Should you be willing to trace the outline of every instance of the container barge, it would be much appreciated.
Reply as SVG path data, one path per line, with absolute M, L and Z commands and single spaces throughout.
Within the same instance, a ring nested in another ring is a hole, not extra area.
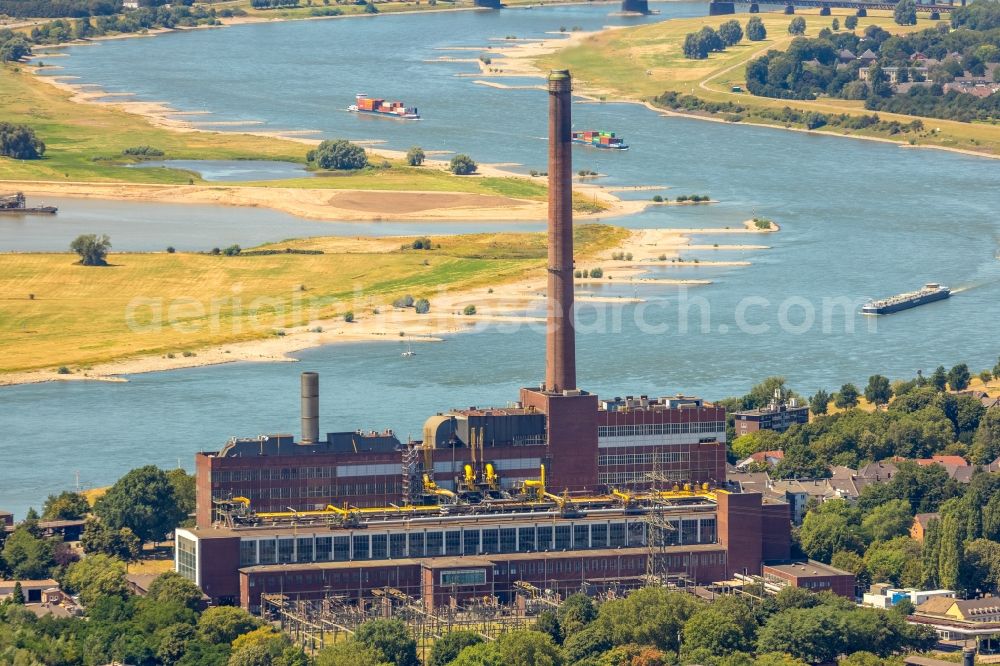
M 609 132 L 589 130 L 588 131 L 572 132 L 572 142 L 590 146 L 601 149 L 624 150 L 628 150 L 629 147 L 622 138 L 616 136 L 614 132 Z
M 901 294 L 884 299 L 872 301 L 864 305 L 861 310 L 862 314 L 869 315 L 884 315 L 919 306 L 928 303 L 949 298 L 951 293 L 949 288 L 937 283 L 927 283 L 920 290 Z
M 377 98 L 371 98 L 364 94 L 357 94 L 355 104 L 349 106 L 348 111 L 363 114 L 383 116 L 394 118 L 412 120 L 420 119 L 417 107 L 407 107 L 400 101 L 391 102 Z
M 0 214 L 55 214 L 58 209 L 53 206 L 47 206 L 27 207 L 26 203 L 26 199 L 23 193 L 19 192 L 12 195 L 0 196 Z

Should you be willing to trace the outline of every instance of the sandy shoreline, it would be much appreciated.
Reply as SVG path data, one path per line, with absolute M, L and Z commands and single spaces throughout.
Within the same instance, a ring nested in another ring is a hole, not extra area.
M 346 190 L 214 184 L 174 185 L 81 181 L 76 182 L 0 180 L 8 188 L 14 188 L 33 196 L 56 196 L 171 203 L 189 203 L 270 208 L 308 219 L 327 221 L 534 221 L 547 219 L 547 203 L 543 201 L 471 193 L 376 190 Z M 111 95 L 94 84 L 77 84 L 72 77 L 38 76 L 35 68 L 36 79 L 70 93 L 72 102 L 110 107 L 141 116 L 157 127 L 171 131 L 219 133 L 219 127 L 242 126 L 229 121 L 192 122 L 186 118 L 212 113 L 203 111 L 178 111 L 165 102 L 128 100 L 128 93 Z M 648 202 L 624 200 L 597 185 L 576 182 L 574 191 L 601 204 L 605 209 L 596 212 L 576 214 L 576 218 L 583 220 L 630 215 L 644 210 Z M 305 136 L 319 130 L 295 130 L 276 132 L 247 130 L 239 133 L 298 142 L 307 146 L 317 146 L 322 139 Z M 507 164 L 479 164 L 477 174 L 462 178 L 492 177 L 534 180 L 529 177 L 502 167 L 518 166 Z M 406 152 L 376 147 L 378 140 L 357 141 L 374 156 L 389 159 L 403 159 Z M 447 170 L 448 160 L 427 158 L 425 168 Z
M 401 344 L 440 342 L 444 336 L 494 325 L 510 330 L 518 326 L 538 326 L 544 319 L 526 313 L 544 307 L 545 279 L 543 270 L 535 275 L 505 284 L 439 294 L 433 300 L 431 313 L 419 316 L 413 309 L 397 309 L 388 304 L 375 304 L 376 315 L 370 307 L 358 312 L 353 323 L 334 318 L 310 322 L 305 325 L 286 329 L 283 336 L 195 348 L 194 355 L 147 355 L 98 364 L 69 374 L 59 374 L 55 368 L 0 374 L 0 386 L 60 381 L 128 381 L 121 376 L 236 362 L 289 362 L 297 360 L 290 354 L 306 349 L 324 345 L 380 341 Z M 693 229 L 642 229 L 633 231 L 618 247 L 577 258 L 581 267 L 603 267 L 604 278 L 577 278 L 577 302 L 595 306 L 643 302 L 638 295 L 617 297 L 590 293 L 586 288 L 594 286 L 634 285 L 649 288 L 707 285 L 711 280 L 695 279 L 650 278 L 642 276 L 652 268 L 694 266 L 693 262 L 668 263 L 670 259 L 677 260 L 682 250 L 759 249 L 765 246 L 743 245 L 717 247 L 692 245 L 690 236 L 709 230 Z M 705 261 L 704 266 L 746 266 L 748 261 Z M 727 230 L 711 230 L 715 233 L 755 234 L 742 226 Z M 631 254 L 631 260 L 612 260 L 611 256 L 618 253 Z M 462 314 L 468 304 L 476 307 L 476 315 Z
M 908 149 L 931 149 L 977 157 L 1000 159 L 1000 155 L 967 149 L 927 144 L 913 144 L 884 137 L 865 136 L 826 130 L 811 130 L 761 122 L 746 122 L 736 123 L 710 115 L 680 112 L 659 107 L 646 100 L 620 95 L 610 98 L 596 90 L 588 90 L 586 81 L 577 79 L 578 88 L 574 88 L 574 96 L 596 103 L 624 103 L 639 104 L 663 116 L 678 117 L 711 122 L 761 127 L 825 136 L 873 141 L 891 144 Z M 609 31 L 622 29 L 627 26 L 607 26 L 602 31 L 573 32 L 564 37 L 492 49 L 493 52 L 504 57 L 495 63 L 495 68 L 503 70 L 490 72 L 481 62 L 482 75 L 492 77 L 544 77 L 545 73 L 534 64 L 534 60 L 579 43 L 590 36 Z M 930 123 L 937 119 L 924 118 Z M 484 81 L 482 85 L 490 85 Z

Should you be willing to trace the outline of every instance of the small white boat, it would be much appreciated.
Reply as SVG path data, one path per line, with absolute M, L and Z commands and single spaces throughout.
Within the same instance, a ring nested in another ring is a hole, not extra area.
M 414 352 L 409 344 L 407 350 L 401 353 L 402 358 L 403 357 L 411 357 L 416 355 L 416 352 Z

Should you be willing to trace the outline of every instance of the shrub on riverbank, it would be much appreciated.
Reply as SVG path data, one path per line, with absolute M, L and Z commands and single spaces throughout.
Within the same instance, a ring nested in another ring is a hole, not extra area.
M 158 157 L 164 156 L 164 151 L 147 145 L 143 145 L 126 148 L 122 150 L 122 155 L 127 156 L 132 156 L 145 158 Z
M 17 62 L 31 53 L 30 45 L 24 36 L 7 29 L 0 29 L 0 62 Z
M 356 170 L 361 169 L 368 165 L 368 156 L 363 148 L 346 140 L 325 140 L 315 149 L 307 152 L 307 161 L 314 163 L 322 169 L 335 170 Z
M 35 134 L 33 129 L 26 125 L 16 125 L 5 122 L 0 122 L 0 155 L 22 160 L 37 159 L 41 158 L 45 151 L 45 144 Z
M 450 171 L 456 175 L 469 175 L 475 173 L 478 167 L 475 161 L 473 161 L 468 155 L 460 154 L 454 156 L 450 163 Z

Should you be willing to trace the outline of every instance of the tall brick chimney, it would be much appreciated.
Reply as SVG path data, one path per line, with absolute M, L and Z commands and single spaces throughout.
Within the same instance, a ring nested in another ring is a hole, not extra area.
M 549 107 L 549 152 L 548 163 L 549 183 L 548 216 L 547 354 L 545 391 L 558 392 L 576 389 L 575 340 L 574 320 L 572 174 L 571 114 L 571 77 L 568 70 L 553 70 L 548 77 Z

